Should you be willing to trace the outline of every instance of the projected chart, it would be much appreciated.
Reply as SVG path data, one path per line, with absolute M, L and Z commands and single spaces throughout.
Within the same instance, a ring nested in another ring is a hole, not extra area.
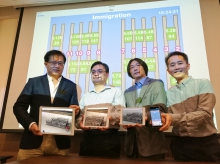
M 110 84 L 117 87 L 121 87 L 123 91 L 134 83 L 131 78 L 127 76 L 127 65 L 130 59 L 135 58 L 141 58 L 147 63 L 149 71 L 147 76 L 149 77 L 163 80 L 166 89 L 175 84 L 175 80 L 167 73 L 164 59 L 168 52 L 175 51 L 183 51 L 182 33 L 180 15 L 180 6 L 149 9 L 122 11 L 114 12 L 114 6 L 109 8 L 109 12 L 102 13 L 78 15 L 54 17 L 51 18 L 48 42 L 48 50 L 55 49 L 59 49 L 66 55 L 67 59 L 63 75 L 80 86 L 83 94 L 94 88 L 90 78 L 90 66 L 96 61 L 101 61 L 109 65 L 110 70 L 108 82 Z

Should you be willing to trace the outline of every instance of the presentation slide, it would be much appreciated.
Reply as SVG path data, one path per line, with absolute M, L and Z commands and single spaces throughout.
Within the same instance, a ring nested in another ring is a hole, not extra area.
M 36 16 L 36 21 L 32 49 L 27 78 L 37 76 L 46 73 L 45 66 L 38 63 L 43 63 L 43 57 L 46 51 L 53 49 L 57 49 L 61 51 L 66 55 L 67 59 L 63 73 L 63 76 L 78 84 L 80 88 L 81 95 L 94 88 L 90 78 L 90 66 L 96 61 L 101 61 L 107 63 L 110 68 L 108 83 L 116 87 L 120 87 L 123 91 L 134 83 L 131 78 L 127 76 L 127 65 L 130 59 L 135 57 L 143 59 L 147 64 L 149 68 L 148 76 L 151 78 L 162 79 L 166 90 L 177 83 L 167 72 L 164 59 L 168 52 L 175 51 L 182 51 L 188 53 L 191 62 L 199 55 L 205 67 L 202 76 L 204 78 L 209 78 L 208 68 L 207 64 L 199 3 L 199 0 L 186 1 L 182 0 L 177 1 L 171 0 L 167 1 L 162 1 L 122 5 L 108 6 L 89 8 L 66 10 L 38 12 Z M 192 47 L 192 43 L 199 42 L 200 47 Z M 194 16 L 201 19 L 195 22 Z

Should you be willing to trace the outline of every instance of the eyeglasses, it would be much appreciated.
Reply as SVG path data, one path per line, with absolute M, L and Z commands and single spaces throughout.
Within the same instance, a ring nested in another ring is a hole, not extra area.
M 56 66 L 58 63 L 58 66 L 64 66 L 64 62 L 60 61 L 56 62 L 58 61 L 49 61 L 51 62 L 47 62 L 49 63 L 53 66 Z
M 107 71 L 102 70 L 98 69 L 100 70 L 92 70 L 91 73 L 93 76 L 97 71 L 97 74 L 101 74 Z

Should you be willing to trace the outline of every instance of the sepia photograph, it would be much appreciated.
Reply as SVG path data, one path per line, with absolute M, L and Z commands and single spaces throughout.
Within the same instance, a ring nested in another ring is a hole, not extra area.
M 94 127 L 92 128 L 101 127 L 108 127 L 109 125 L 108 113 L 109 113 L 108 107 L 104 108 L 85 108 L 84 118 L 83 122 L 83 126 L 88 127 Z
M 64 107 L 66 108 L 60 107 L 40 107 L 39 120 L 39 127 L 42 133 L 46 134 L 69 135 L 74 135 L 74 128 L 75 116 L 75 112 L 71 112 L 74 111 L 70 108 Z
M 121 117 L 120 124 L 125 125 L 140 124 L 145 125 L 145 108 L 143 107 L 139 108 L 125 108 L 122 110 L 121 111 Z

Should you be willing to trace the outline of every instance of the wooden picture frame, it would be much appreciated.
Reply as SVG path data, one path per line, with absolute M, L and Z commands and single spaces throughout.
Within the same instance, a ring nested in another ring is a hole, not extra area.
M 145 125 L 145 108 L 143 107 L 135 107 L 133 108 L 124 108 L 121 110 L 120 123 L 122 125 L 134 125 L 138 123 L 138 124 Z
M 85 107 L 84 112 L 83 126 L 86 127 L 95 128 L 93 129 L 100 128 L 108 128 L 109 126 L 109 107 Z
M 39 112 L 39 125 L 40 131 L 44 134 L 63 135 L 68 135 L 72 136 L 74 135 L 75 123 L 75 113 L 74 109 L 66 107 L 51 107 L 41 106 Z

